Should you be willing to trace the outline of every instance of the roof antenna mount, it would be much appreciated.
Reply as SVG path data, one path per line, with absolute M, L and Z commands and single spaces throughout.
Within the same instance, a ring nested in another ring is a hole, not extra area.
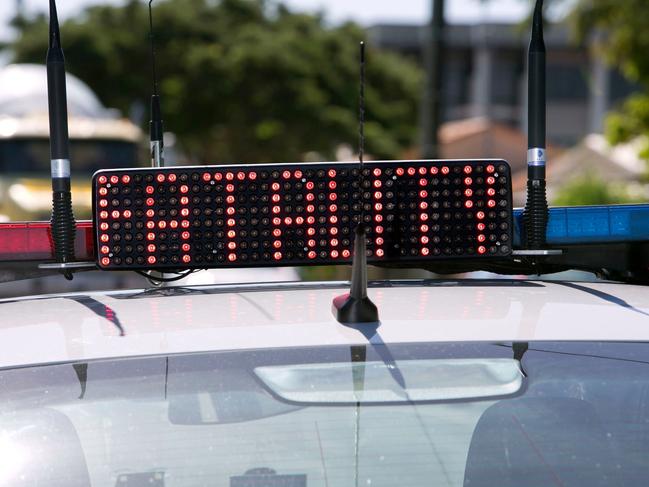
M 377 323 L 379 319 L 377 307 L 369 298 L 367 292 L 368 283 L 366 231 L 364 221 L 365 206 L 363 202 L 361 206 L 361 214 L 355 233 L 351 283 L 349 293 L 334 298 L 332 311 L 338 322 L 349 325 Z M 362 183 L 364 179 L 364 141 L 365 105 L 365 42 L 360 42 L 360 76 L 359 111 L 359 176 Z M 361 196 L 363 187 L 361 183 Z
M 149 34 L 150 40 L 150 52 L 152 71 L 152 81 L 153 93 L 151 99 L 150 141 L 151 161 L 153 167 L 164 167 L 164 127 L 162 118 L 160 98 L 158 90 L 158 83 L 156 65 L 155 42 L 154 36 L 152 4 L 154 0 L 149 0 L 148 6 L 149 10 L 149 23 L 150 30 Z
M 55 0 L 50 0 L 49 46 L 46 59 L 50 133 L 51 172 L 53 197 L 51 223 L 55 259 L 67 280 L 71 280 L 73 276 L 69 265 L 75 261 L 75 246 L 76 224 L 72 207 L 70 174 L 69 143 L 66 80 L 64 53 L 61 44 L 60 31 Z
M 524 212 L 525 234 L 525 247 L 529 250 L 540 250 L 546 248 L 546 237 L 548 217 L 548 206 L 546 193 L 546 50 L 543 35 L 543 0 L 536 0 L 533 16 L 531 37 L 528 54 L 528 147 L 527 160 L 528 166 L 527 199 Z

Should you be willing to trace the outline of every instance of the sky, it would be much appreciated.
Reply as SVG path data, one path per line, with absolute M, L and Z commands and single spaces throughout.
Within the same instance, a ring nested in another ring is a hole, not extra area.
M 424 23 L 430 14 L 431 0 L 284 0 L 292 9 L 306 11 L 325 11 L 328 21 L 335 23 L 351 19 L 365 25 L 383 22 Z M 480 0 L 446 0 L 446 17 L 452 23 L 474 23 L 486 18 L 499 21 L 518 21 L 524 16 L 530 4 L 530 0 L 491 0 L 486 7 L 481 5 Z M 57 0 L 60 17 L 65 18 L 78 13 L 84 6 L 103 3 L 119 4 L 123 0 Z M 16 0 L 0 0 L 0 39 L 6 39 L 12 35 L 7 23 L 15 11 Z M 48 0 L 23 0 L 26 10 L 30 12 L 47 10 Z

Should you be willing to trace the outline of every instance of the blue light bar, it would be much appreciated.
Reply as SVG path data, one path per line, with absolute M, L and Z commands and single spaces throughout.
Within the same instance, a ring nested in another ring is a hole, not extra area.
M 550 208 L 547 235 L 547 242 L 551 245 L 590 244 L 637 241 L 649 241 L 649 204 L 630 205 L 558 207 Z M 514 209 L 515 226 L 514 247 L 520 247 L 524 224 L 523 219 L 523 209 Z

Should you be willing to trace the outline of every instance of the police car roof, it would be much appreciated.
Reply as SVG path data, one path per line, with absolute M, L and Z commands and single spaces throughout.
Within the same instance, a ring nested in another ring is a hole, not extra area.
M 470 341 L 539 341 L 548 340 L 649 341 L 649 296 L 644 287 L 620 284 L 493 280 L 481 281 L 390 281 L 374 283 L 368 292 L 381 311 L 381 323 L 375 333 L 372 327 L 357 329 L 336 323 L 331 311 L 332 298 L 347 289 L 346 283 L 300 283 L 256 285 L 234 285 L 43 296 L 0 301 L 0 368 L 109 358 L 210 351 L 359 344 L 368 343 L 392 343 Z

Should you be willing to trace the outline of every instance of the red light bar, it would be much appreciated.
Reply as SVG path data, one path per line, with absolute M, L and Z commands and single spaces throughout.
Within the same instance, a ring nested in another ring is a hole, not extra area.
M 5 262 L 45 261 L 54 260 L 54 254 L 51 235 L 51 226 L 49 222 L 17 222 L 0 224 L 0 261 Z M 77 228 L 75 244 L 75 255 L 79 261 L 95 261 L 93 225 L 91 221 L 77 222 Z
M 506 161 L 408 161 L 370 162 L 365 164 L 362 186 L 358 165 L 350 163 L 282 164 L 181 167 L 111 170 L 100 171 L 93 177 L 93 202 L 98 265 L 104 269 L 176 269 L 349 263 L 351 259 L 353 232 L 363 213 L 368 237 L 368 258 L 370 262 L 400 262 L 436 259 L 506 257 L 511 254 L 512 220 L 510 169 Z

